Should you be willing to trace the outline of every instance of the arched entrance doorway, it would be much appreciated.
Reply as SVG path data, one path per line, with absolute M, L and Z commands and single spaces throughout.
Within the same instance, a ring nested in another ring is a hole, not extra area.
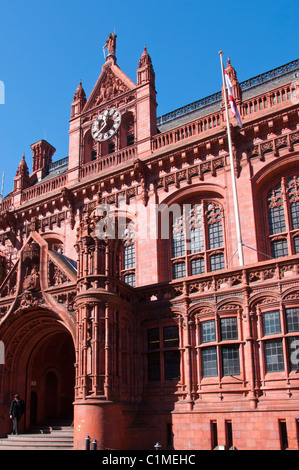
M 73 409 L 75 378 L 75 352 L 73 336 L 65 324 L 55 312 L 35 310 L 24 312 L 18 312 L 14 318 L 10 318 L 7 323 L 2 325 L 2 334 L 7 350 L 5 368 L 0 377 L 0 407 L 7 418 L 0 425 L 0 433 L 9 432 L 11 424 L 8 416 L 9 404 L 15 393 L 19 393 L 26 403 L 26 410 L 19 429 L 27 430 L 34 425 L 49 424 L 71 424 L 73 419 Z
M 49 423 L 64 421 L 72 422 L 73 415 L 74 387 L 74 367 L 75 359 L 73 342 L 70 334 L 66 331 L 58 331 L 45 337 L 36 346 L 32 353 L 27 366 L 27 391 L 26 395 L 34 402 L 32 407 L 30 403 L 30 424 Z

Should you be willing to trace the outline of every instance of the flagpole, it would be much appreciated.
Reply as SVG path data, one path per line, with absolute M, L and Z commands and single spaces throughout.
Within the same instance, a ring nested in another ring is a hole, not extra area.
M 225 78 L 224 76 L 223 55 L 223 51 L 218 52 L 220 56 L 222 75 L 223 84 L 225 107 L 226 117 L 228 138 L 229 150 L 230 161 L 232 182 L 233 193 L 234 207 L 236 228 L 237 242 L 239 261 L 240 266 L 244 265 L 243 249 L 243 245 L 242 241 L 240 220 L 238 200 L 237 193 L 236 180 L 234 166 L 234 162 L 232 148 L 232 144 L 230 128 L 229 116 L 227 99 Z

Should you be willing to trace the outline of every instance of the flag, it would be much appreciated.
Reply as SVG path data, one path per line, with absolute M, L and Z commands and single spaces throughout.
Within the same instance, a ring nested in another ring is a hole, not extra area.
M 236 103 L 234 99 L 233 93 L 233 89 L 232 84 L 228 75 L 226 71 L 224 71 L 226 86 L 227 86 L 229 99 L 233 115 L 237 120 L 239 127 L 242 127 L 242 122 L 240 114 L 237 107 Z

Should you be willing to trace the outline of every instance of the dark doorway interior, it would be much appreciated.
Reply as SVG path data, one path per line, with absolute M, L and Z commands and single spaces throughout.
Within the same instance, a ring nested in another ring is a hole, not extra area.
M 56 333 L 51 334 L 44 338 L 37 346 L 31 359 L 30 363 L 28 381 L 29 389 L 27 393 L 28 399 L 30 396 L 30 425 L 37 424 L 64 421 L 72 422 L 73 418 L 74 385 L 75 379 L 74 367 L 75 359 L 74 346 L 71 336 L 68 332 L 60 330 Z

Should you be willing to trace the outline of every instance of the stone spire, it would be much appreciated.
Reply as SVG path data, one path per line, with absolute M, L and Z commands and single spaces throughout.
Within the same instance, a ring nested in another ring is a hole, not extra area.
M 86 95 L 82 85 L 82 81 L 80 80 L 78 88 L 76 90 L 71 107 L 71 118 L 72 118 L 78 115 L 82 112 L 86 102 Z
M 75 93 L 73 101 L 77 101 L 78 100 L 83 101 L 85 100 L 86 102 L 86 95 L 84 90 L 82 86 L 82 82 L 80 79 L 79 85 Z
M 29 176 L 29 171 L 25 158 L 25 154 L 23 154 L 22 160 L 18 166 L 16 176 Z
M 28 186 L 29 188 L 29 171 L 25 158 L 25 154 L 23 154 L 22 160 L 18 166 L 16 174 L 16 176 L 14 179 L 14 191 L 22 190 L 27 188 Z
M 144 46 L 144 49 L 139 61 L 139 66 L 137 70 L 137 84 L 140 85 L 149 82 L 151 83 L 154 88 L 155 86 L 155 74 L 152 63 L 150 55 L 148 54 L 146 46 Z

